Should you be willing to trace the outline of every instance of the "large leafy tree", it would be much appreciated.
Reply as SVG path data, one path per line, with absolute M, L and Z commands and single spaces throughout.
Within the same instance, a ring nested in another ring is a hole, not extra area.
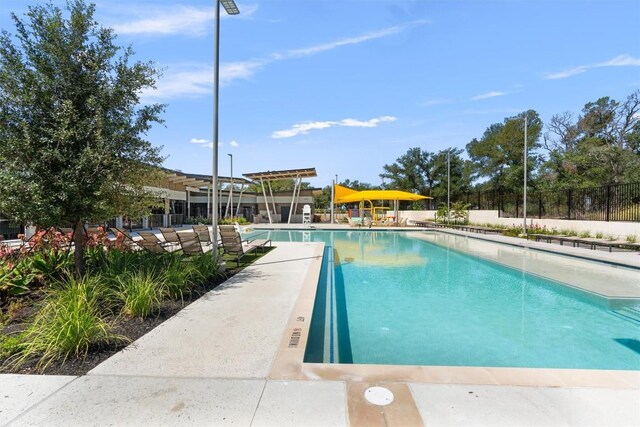
M 397 159 L 395 163 L 383 166 L 384 172 L 379 176 L 388 181 L 384 187 L 419 193 L 423 195 L 429 195 L 433 185 L 432 166 L 432 153 L 425 151 L 418 147 L 411 148 L 403 155 Z
M 431 190 L 429 195 L 438 200 L 446 199 L 449 189 L 452 200 L 459 200 L 466 194 L 471 191 L 472 175 L 473 169 L 470 162 L 462 158 L 463 149 L 453 148 L 447 150 L 443 150 L 437 153 L 432 156 L 433 170 L 432 174 L 433 182 Z M 450 185 L 448 185 L 448 179 L 450 179 Z
M 30 7 L 24 20 L 13 14 L 16 32 L 13 36 L 4 30 L 0 36 L 0 210 L 17 220 L 34 223 L 40 226 L 71 225 L 75 228 L 75 244 L 76 274 L 84 274 L 84 222 L 104 221 L 118 214 L 139 215 L 149 208 L 153 195 L 144 190 L 144 184 L 151 184 L 154 168 L 163 161 L 158 150 L 143 138 L 154 122 L 159 123 L 164 106 L 158 104 L 141 106 L 139 97 L 142 90 L 154 86 L 158 73 L 152 63 L 130 62 L 133 52 L 131 48 L 117 47 L 113 30 L 100 27 L 93 17 L 95 8 L 81 0 L 67 2 L 65 10 L 52 5 Z
M 548 186 L 555 188 L 569 188 L 583 186 L 599 186 L 605 184 L 636 182 L 640 173 L 640 121 L 638 117 L 640 110 L 640 91 L 634 91 L 622 104 L 606 96 L 594 102 L 590 102 L 585 105 L 580 116 L 576 119 L 569 113 L 554 115 L 547 126 L 544 147 L 549 151 L 549 160 L 545 163 L 543 177 Z
M 535 150 L 539 147 L 539 139 L 542 127 L 542 122 L 535 110 L 529 110 L 514 117 L 506 118 L 503 123 L 496 123 L 488 127 L 481 139 L 473 139 L 466 147 L 471 160 L 475 163 L 477 176 L 487 178 L 484 188 L 503 191 L 519 191 L 522 187 L 524 171 L 524 118 L 527 117 L 528 124 L 527 135 L 528 154 L 527 159 L 527 171 L 535 172 L 540 160 Z

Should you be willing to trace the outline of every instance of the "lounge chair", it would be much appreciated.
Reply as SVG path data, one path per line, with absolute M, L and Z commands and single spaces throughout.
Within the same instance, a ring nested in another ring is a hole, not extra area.
M 169 253 L 170 251 L 168 248 L 172 246 L 169 242 L 164 242 L 159 239 L 154 233 L 146 231 L 139 231 L 138 233 L 143 240 L 135 242 L 142 247 L 150 252 L 155 253 Z
M 271 245 L 271 240 L 269 239 L 243 240 L 238 232 L 233 225 L 221 225 L 219 226 L 223 250 L 225 254 L 235 257 L 238 266 L 241 258 L 248 253 L 257 252 L 258 249 L 264 251 L 267 244 Z
M 184 255 L 196 255 L 203 254 L 209 251 L 210 249 L 205 249 L 205 245 L 201 241 L 198 234 L 194 231 L 184 231 L 177 234 Z
M 171 244 L 173 250 L 178 250 L 181 246 L 181 242 L 180 242 L 178 234 L 174 228 L 160 227 L 159 226 L 159 230 L 164 238 L 166 242 Z
M 126 229 L 117 227 L 110 227 L 110 229 L 114 234 L 117 240 L 118 234 L 122 234 L 124 239 L 122 243 L 132 249 L 139 249 L 141 248 L 138 243 L 133 237 Z
M 210 229 L 208 225 L 193 225 L 193 231 L 197 234 L 201 244 L 206 246 L 210 246 L 209 251 L 213 247 Z

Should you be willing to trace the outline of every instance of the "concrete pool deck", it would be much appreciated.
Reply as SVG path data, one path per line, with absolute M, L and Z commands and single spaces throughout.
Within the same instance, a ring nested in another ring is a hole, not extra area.
M 319 372 L 323 367 L 306 365 L 288 355 L 304 349 L 305 336 L 295 329 L 304 330 L 310 320 L 307 316 L 311 288 L 315 289 L 324 243 L 278 243 L 276 248 L 235 276 L 84 376 L 74 377 L 0 375 L 0 425 L 137 425 L 352 426 L 470 425 L 640 425 L 640 372 L 556 370 L 551 374 L 537 370 L 498 369 L 499 374 L 463 371 L 470 368 L 423 367 L 428 375 L 415 377 L 410 367 L 397 367 L 333 365 L 328 372 Z M 363 391 L 374 384 L 393 390 L 396 399 L 389 406 L 375 406 L 363 399 Z

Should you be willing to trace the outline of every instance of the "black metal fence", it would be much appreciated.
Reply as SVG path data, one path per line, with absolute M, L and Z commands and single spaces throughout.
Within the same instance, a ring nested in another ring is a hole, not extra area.
M 535 218 L 602 221 L 640 222 L 640 183 L 632 183 L 550 192 L 527 192 L 527 217 Z M 509 193 L 497 191 L 468 193 L 461 198 L 475 210 L 498 210 L 501 217 L 523 217 L 523 193 Z M 447 200 L 431 200 L 434 210 L 441 203 Z M 460 199 L 452 199 L 453 202 Z

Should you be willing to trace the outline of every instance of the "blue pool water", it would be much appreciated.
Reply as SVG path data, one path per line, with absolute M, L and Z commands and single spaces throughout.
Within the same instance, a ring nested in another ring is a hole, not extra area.
M 413 365 L 527 367 L 640 370 L 640 304 L 631 300 L 622 312 L 619 306 L 611 309 L 607 300 L 528 273 L 454 251 L 450 249 L 406 236 L 401 231 L 269 231 L 272 241 L 322 241 L 327 243 L 305 358 L 306 362 Z

